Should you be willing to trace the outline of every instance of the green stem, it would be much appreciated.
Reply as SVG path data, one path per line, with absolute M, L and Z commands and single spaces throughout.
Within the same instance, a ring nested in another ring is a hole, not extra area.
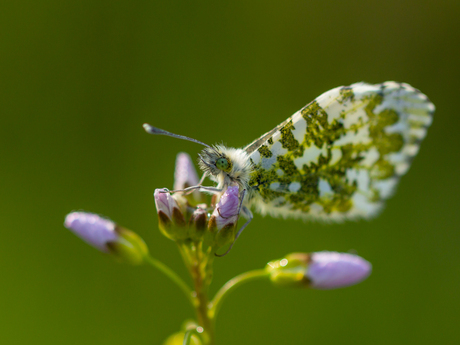
M 195 292 L 194 292 L 196 300 L 195 308 L 199 325 L 203 328 L 202 338 L 205 344 L 210 345 L 215 345 L 215 340 L 214 326 L 210 316 L 208 306 L 209 306 L 208 293 L 208 289 L 210 281 L 210 275 L 212 275 L 212 260 L 209 260 L 209 257 L 203 257 L 201 248 L 195 246 L 194 256 L 192 263 L 190 272 L 192 276 L 194 284 Z
M 158 260 L 148 255 L 143 259 L 152 266 L 156 268 L 165 275 L 169 278 L 182 290 L 193 307 L 195 307 L 195 300 L 192 294 L 192 292 L 188 285 L 171 269 L 167 266 Z
M 259 269 L 246 272 L 235 277 L 228 281 L 216 294 L 210 305 L 210 316 L 214 321 L 223 301 L 230 291 L 233 291 L 237 287 L 247 282 L 268 277 L 268 272 L 264 269 Z
M 184 338 L 183 345 L 189 345 L 190 343 L 191 338 L 193 333 L 193 330 L 188 330 L 185 334 Z

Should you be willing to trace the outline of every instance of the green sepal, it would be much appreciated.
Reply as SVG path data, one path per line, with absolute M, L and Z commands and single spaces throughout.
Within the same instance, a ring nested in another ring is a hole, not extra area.
M 302 271 L 295 271 L 281 270 L 279 271 L 275 271 L 270 274 L 270 279 L 273 284 L 278 287 L 306 287 L 306 283 L 309 281 L 305 281 L 304 272 Z
M 212 215 L 208 223 L 208 231 L 205 232 L 204 239 L 204 243 L 217 249 L 234 242 L 235 237 L 236 233 L 236 223 L 230 223 L 226 225 L 219 230 L 217 228 L 216 217 Z
M 193 213 L 190 219 L 189 223 L 188 236 L 191 240 L 195 242 L 202 241 L 203 239 L 204 234 L 207 228 L 207 220 L 208 222 L 206 211 L 202 211 L 198 210 L 197 211 Z
M 301 288 L 309 286 L 310 282 L 308 278 L 305 274 L 311 257 L 307 254 L 298 253 L 294 253 L 286 256 L 285 258 L 269 262 L 265 268 L 269 275 L 271 281 L 275 286 L 282 287 L 291 287 L 295 288 L 297 287 Z
M 225 226 L 215 234 L 214 243 L 214 247 L 219 248 L 220 248 L 233 242 L 235 238 L 235 234 L 236 224 L 231 223 Z
M 127 262 L 134 265 L 138 265 L 144 263 L 144 258 L 148 253 L 148 248 L 144 241 L 135 233 L 131 231 L 124 228 L 118 226 L 116 230 L 119 235 L 119 237 L 117 241 L 106 243 L 111 253 L 115 255 L 121 261 Z
M 185 218 L 179 208 L 173 208 L 172 219 L 171 219 L 165 214 L 161 211 L 158 212 L 159 220 L 159 228 L 161 233 L 168 238 L 174 241 L 181 241 L 185 240 L 188 236 L 188 230 L 186 224 Z

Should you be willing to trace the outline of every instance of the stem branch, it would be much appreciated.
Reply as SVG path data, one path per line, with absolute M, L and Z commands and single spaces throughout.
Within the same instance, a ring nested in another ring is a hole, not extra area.
M 188 285 L 171 269 L 167 266 L 158 260 L 148 255 L 143 259 L 164 274 L 169 278 L 182 290 L 193 307 L 195 307 L 195 301 L 193 297 L 192 292 Z
M 254 280 L 268 277 L 268 272 L 264 269 L 257 269 L 259 270 L 254 270 L 243 273 L 233 278 L 226 283 L 216 294 L 214 298 L 211 303 L 210 310 L 210 316 L 214 321 L 223 301 L 230 291 L 233 291 L 236 287 L 240 286 L 244 283 Z

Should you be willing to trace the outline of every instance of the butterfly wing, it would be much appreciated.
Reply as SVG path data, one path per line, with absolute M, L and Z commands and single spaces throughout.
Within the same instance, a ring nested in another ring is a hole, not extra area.
M 250 203 L 261 213 L 276 216 L 292 216 L 308 219 L 337 220 L 372 217 L 382 209 L 384 201 L 392 195 L 401 176 L 406 173 L 431 122 L 435 107 L 424 94 L 405 83 L 386 82 L 376 85 L 357 83 L 347 87 L 339 87 L 324 93 L 278 126 L 244 148 L 254 167 L 250 179 L 251 196 Z

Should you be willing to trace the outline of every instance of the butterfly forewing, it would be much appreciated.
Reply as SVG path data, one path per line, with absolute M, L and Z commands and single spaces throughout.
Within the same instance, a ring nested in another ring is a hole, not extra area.
M 245 148 L 250 157 L 253 167 L 249 183 L 252 190 L 251 204 L 262 213 L 285 216 L 329 220 L 341 220 L 351 218 L 366 218 L 377 214 L 383 205 L 383 201 L 392 195 L 401 175 L 406 173 L 432 120 L 434 106 L 425 95 L 409 85 L 393 82 L 375 85 L 357 83 L 347 87 L 338 87 L 323 94 L 278 126 Z

